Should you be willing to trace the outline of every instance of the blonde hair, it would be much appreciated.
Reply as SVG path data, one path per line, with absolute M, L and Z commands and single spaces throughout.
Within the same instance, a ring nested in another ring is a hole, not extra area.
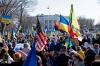
M 20 53 L 18 52 L 17 51 L 14 55 L 14 58 L 15 62 L 18 62 L 22 57 Z

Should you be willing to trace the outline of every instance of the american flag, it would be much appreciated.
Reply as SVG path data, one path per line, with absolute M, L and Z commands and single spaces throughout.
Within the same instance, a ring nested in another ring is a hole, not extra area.
M 37 16 L 37 20 L 36 31 L 35 36 L 36 44 L 36 48 L 38 51 L 42 51 L 45 47 L 47 43 L 47 39 L 46 35 L 42 30 L 41 25 Z

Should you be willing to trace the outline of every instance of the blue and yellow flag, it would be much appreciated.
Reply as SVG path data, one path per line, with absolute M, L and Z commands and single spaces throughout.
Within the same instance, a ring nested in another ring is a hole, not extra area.
M 74 46 L 73 45 L 73 44 L 70 39 L 71 38 L 64 39 L 66 40 L 64 47 L 65 45 L 66 48 Z
M 12 21 L 11 20 L 12 16 L 1 16 L 1 22 L 5 24 L 11 24 Z
M 68 26 L 69 22 L 68 21 L 65 17 L 60 15 L 60 30 L 64 31 L 68 33 L 69 33 L 68 30 Z

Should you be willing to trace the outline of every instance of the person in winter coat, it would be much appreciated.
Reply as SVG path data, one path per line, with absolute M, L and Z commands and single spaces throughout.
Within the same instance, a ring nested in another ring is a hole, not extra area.
M 85 59 L 84 60 L 85 66 L 91 66 L 91 63 L 94 61 L 96 53 L 95 55 L 95 53 L 92 49 L 88 48 L 85 54 Z
M 84 52 L 80 46 L 77 47 L 77 51 L 80 55 L 82 59 L 83 58 L 84 60 L 85 56 Z
M 57 58 L 57 66 L 68 66 L 69 59 L 72 59 L 70 56 L 66 55 L 66 47 L 63 46 L 60 50 L 60 54 Z
M 82 57 L 81 58 L 79 54 L 74 54 L 73 57 L 73 66 L 84 66 L 84 61 Z

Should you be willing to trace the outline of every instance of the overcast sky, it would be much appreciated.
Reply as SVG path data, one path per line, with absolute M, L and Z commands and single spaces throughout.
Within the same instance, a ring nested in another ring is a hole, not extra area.
M 28 13 L 33 16 L 34 15 L 41 14 L 50 15 L 54 14 L 52 15 L 57 14 L 61 14 L 67 16 L 69 15 L 70 7 L 70 6 L 73 2 L 74 8 L 74 10 L 77 17 L 80 16 L 86 17 L 87 18 L 91 18 L 95 19 L 95 22 L 100 22 L 100 3 L 98 3 L 98 0 L 38 0 L 38 3 L 35 7 L 34 5 L 34 10 L 32 12 Z M 49 9 L 46 8 L 50 7 L 49 8 Z

